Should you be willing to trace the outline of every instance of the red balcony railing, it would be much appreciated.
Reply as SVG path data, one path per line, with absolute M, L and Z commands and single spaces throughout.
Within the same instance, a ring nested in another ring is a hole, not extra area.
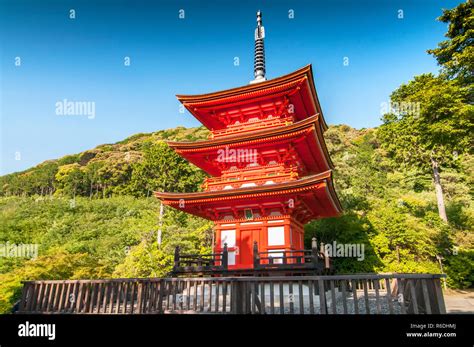
M 275 170 L 275 167 L 271 168 L 264 168 L 253 172 L 237 171 L 234 173 L 230 173 L 220 177 L 207 177 L 202 185 L 205 190 L 215 191 L 213 190 L 232 189 L 239 188 L 246 184 L 254 184 L 257 186 L 294 180 L 298 178 L 298 172 L 296 168 L 287 168 L 283 169 L 279 166 L 280 170 Z
M 214 130 L 209 136 L 209 138 L 217 138 L 223 136 L 233 135 L 246 132 L 264 128 L 269 128 L 292 124 L 294 120 L 293 116 L 283 117 L 284 118 L 277 117 L 273 117 L 259 120 L 249 121 L 248 122 L 231 125 L 224 129 Z

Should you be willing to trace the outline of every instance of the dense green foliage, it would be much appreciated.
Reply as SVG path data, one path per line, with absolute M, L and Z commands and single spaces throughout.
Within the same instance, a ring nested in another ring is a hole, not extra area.
M 468 87 L 463 87 L 455 80 L 447 80 L 442 77 L 436 77 L 431 74 L 417 76 L 410 82 L 399 87 L 391 96 L 391 103 L 399 107 L 394 107 L 394 112 L 386 114 L 383 118 L 384 124 L 380 127 L 379 136 L 391 156 L 401 165 L 414 165 L 431 172 L 431 158 L 435 158 L 441 166 L 455 166 L 463 160 L 463 155 L 471 150 L 471 137 L 474 132 L 474 106 L 468 103 L 469 93 Z M 416 112 L 404 112 L 399 109 L 401 105 L 420 104 Z
M 440 43 L 438 48 L 427 52 L 434 55 L 441 67 L 440 75 L 424 74 L 401 86 L 391 94 L 390 108 L 383 118 L 383 125 L 377 129 L 358 132 L 345 126 L 330 129 L 326 134 L 331 155 L 337 168 L 336 175 L 337 189 L 347 213 L 342 218 L 317 221 L 307 225 L 307 238 L 316 235 L 325 242 L 331 242 L 334 238 L 341 243 L 363 242 L 370 245 L 366 250 L 366 260 L 360 263 L 347 259 L 336 259 L 336 267 L 342 271 L 366 271 L 435 272 L 441 270 L 436 263 L 438 258 L 444 262 L 449 284 L 455 287 L 472 286 L 474 279 L 473 227 L 474 221 L 472 196 L 474 159 L 472 149 L 474 110 L 472 92 L 474 17 L 474 4 L 470 0 L 451 10 L 445 10 L 439 20 L 448 23 L 447 40 Z
M 128 196 L 113 197 L 105 199 L 90 199 L 83 197 L 73 199 L 58 197 L 8 197 L 0 199 L 0 243 L 10 242 L 16 244 L 39 244 L 39 257 L 30 260 L 12 257 L 0 257 L 0 312 L 7 312 L 18 298 L 21 280 L 36 279 L 61 279 L 162 276 L 168 272 L 172 263 L 174 247 L 178 244 L 185 250 L 193 253 L 209 251 L 211 230 L 209 222 L 188 216 L 183 213 L 172 211 L 166 214 L 163 229 L 163 243 L 159 249 L 156 244 L 156 233 L 158 201 L 153 198 L 136 198 Z
M 474 156 L 472 152 L 472 123 L 473 117 L 472 94 L 472 1 L 444 13 L 441 19 L 449 24 L 448 39 L 432 52 L 442 67 L 440 75 L 427 74 L 416 77 L 396 90 L 390 97 L 395 107 L 383 117 L 383 124 L 380 128 L 357 130 L 345 125 L 331 126 L 325 134 L 328 149 L 335 166 L 335 187 L 344 208 L 344 216 L 314 221 L 305 226 L 307 247 L 312 236 L 325 243 L 360 243 L 365 245 L 365 259 L 359 262 L 353 258 L 334 258 L 337 272 L 440 272 L 440 258 L 448 277 L 448 284 L 453 287 L 471 287 L 474 282 L 474 203 Z M 22 280 L 45 279 L 129 277 L 163 276 L 170 270 L 174 248 L 178 244 L 186 252 L 209 252 L 212 239 L 211 222 L 166 208 L 162 223 L 162 244 L 157 244 L 159 202 L 151 196 L 153 191 L 198 191 L 205 174 L 165 146 L 163 140 L 203 140 L 209 133 L 204 127 L 188 129 L 181 127 L 148 134 L 137 134 L 118 143 L 102 145 L 84 152 L 45 162 L 25 171 L 0 177 L 0 244 L 39 243 L 39 256 L 35 259 L 0 257 L 0 312 L 8 312 L 19 296 Z M 439 203 L 433 182 L 433 159 L 436 163 L 448 222 L 440 218 Z M 408 112 L 400 105 L 419 103 L 416 113 Z
M 20 281 L 30 279 L 93 278 L 163 276 L 170 270 L 175 246 L 179 244 L 184 250 L 195 253 L 208 251 L 211 241 L 210 222 L 168 210 L 163 219 L 163 242 L 158 249 L 156 239 L 159 204 L 155 198 L 150 197 L 154 190 L 175 191 L 197 191 L 205 174 L 179 156 L 166 145 L 162 140 L 193 140 L 206 138 L 208 132 L 203 127 L 191 129 L 179 128 L 148 134 L 138 134 L 116 144 L 99 146 L 92 150 L 43 163 L 26 171 L 0 177 L 0 240 L 0 244 L 39 244 L 39 258 L 32 260 L 10 257 L 0 257 L 0 312 L 8 311 L 19 295 Z
M 336 241 L 340 243 L 365 243 L 365 260 L 360 262 L 352 258 L 335 258 L 334 263 L 338 272 L 441 272 L 436 256 L 442 256 L 445 271 L 449 274 L 448 283 L 454 287 L 464 287 L 471 286 L 474 280 L 473 272 L 474 212 L 472 197 L 469 187 L 472 183 L 472 167 L 474 157 L 466 155 L 465 164 L 457 168 L 446 169 L 442 179 L 446 195 L 449 223 L 444 222 L 438 217 L 436 199 L 430 174 L 415 167 L 401 167 L 388 153 L 383 147 L 376 129 L 358 131 L 347 126 L 331 126 L 325 134 L 331 157 L 336 167 L 335 178 L 337 192 L 346 212 L 342 217 L 314 221 L 305 226 L 307 244 L 313 236 L 326 243 Z

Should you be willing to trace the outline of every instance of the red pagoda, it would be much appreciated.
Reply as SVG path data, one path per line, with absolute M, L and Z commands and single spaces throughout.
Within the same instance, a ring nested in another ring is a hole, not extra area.
M 209 140 L 193 142 L 167 142 L 177 153 L 212 176 L 205 179 L 202 192 L 184 193 L 173 193 L 157 192 L 156 196 L 166 205 L 215 222 L 214 253 L 220 253 L 226 246 L 228 269 L 253 269 L 256 250 L 277 257 L 285 252 L 304 249 L 304 224 L 314 219 L 338 216 L 342 210 L 332 182 L 333 166 L 322 135 L 327 128 L 315 89 L 311 65 L 284 76 L 269 80 L 265 78 L 264 31 L 260 10 L 257 14 L 257 27 L 255 31 L 255 41 L 254 80 L 245 86 L 203 95 L 177 95 L 180 101 L 211 133 Z

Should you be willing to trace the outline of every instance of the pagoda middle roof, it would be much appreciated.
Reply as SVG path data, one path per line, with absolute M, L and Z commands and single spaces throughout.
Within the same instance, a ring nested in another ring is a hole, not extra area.
M 308 176 L 297 180 L 254 187 L 249 187 L 215 191 L 210 191 L 187 193 L 178 193 L 156 192 L 154 193 L 156 197 L 163 201 L 163 203 L 207 219 L 206 208 L 218 207 L 229 204 L 233 205 L 240 204 L 247 202 L 282 201 L 287 197 L 299 195 L 304 196 L 308 203 L 307 206 L 312 206 L 310 214 L 305 222 L 315 218 L 337 216 L 342 212 L 342 208 L 335 192 L 332 180 L 332 173 L 329 169 L 328 171 L 313 175 Z
M 289 102 L 295 106 L 295 116 L 297 120 L 301 120 L 312 114 L 319 114 L 323 131 L 327 130 L 327 125 L 324 119 L 314 83 L 311 64 L 304 67 L 289 74 L 262 82 L 216 92 L 198 95 L 177 95 L 178 100 L 205 126 L 211 130 L 217 130 L 225 128 L 226 124 L 215 115 L 216 110 L 228 108 L 234 105 L 247 105 L 261 101 L 284 96 L 289 98 Z
M 258 148 L 275 146 L 278 143 L 295 143 L 294 147 L 298 152 L 303 160 L 307 171 L 315 173 L 324 171 L 335 168 L 332 163 L 323 137 L 322 128 L 319 115 L 315 115 L 300 121 L 289 125 L 234 135 L 224 136 L 219 138 L 201 141 L 188 141 L 182 142 L 168 141 L 167 144 L 183 157 L 208 173 L 212 175 L 220 175 L 222 170 L 211 162 L 217 158 L 217 150 L 225 148 Z M 306 141 L 295 141 L 301 139 Z

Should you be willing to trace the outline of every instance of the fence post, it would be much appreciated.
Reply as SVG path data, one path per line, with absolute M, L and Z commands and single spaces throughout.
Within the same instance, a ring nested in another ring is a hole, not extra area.
M 142 312 L 142 297 L 143 283 L 140 281 L 138 281 L 137 284 L 137 308 L 138 314 L 141 314 Z M 132 304 L 133 306 L 133 302 L 132 300 Z M 133 298 L 132 299 L 133 301 Z
M 223 269 L 227 270 L 228 268 L 228 252 L 227 243 L 224 243 L 224 245 L 223 249 L 221 265 L 222 265 Z
M 236 314 L 246 314 L 250 313 L 250 296 L 247 290 L 247 283 L 244 281 L 234 280 L 231 284 L 232 288 L 231 293 L 231 313 Z
M 446 314 L 446 308 L 443 294 L 441 286 L 441 278 L 433 278 L 432 280 L 436 297 L 437 305 L 433 305 L 433 307 L 436 307 L 435 313 L 442 314 Z
M 178 246 L 175 247 L 174 258 L 174 267 L 177 268 L 179 267 L 180 249 L 180 247 Z
M 325 269 L 329 269 L 330 267 L 329 257 L 327 253 L 325 247 L 325 245 L 322 241 L 320 244 L 320 253 L 324 256 L 325 268 Z
M 242 314 L 242 292 L 240 284 L 238 281 L 232 281 L 231 284 L 231 312 L 234 314 Z
M 19 308 L 18 309 L 20 312 L 25 311 L 26 302 L 27 298 L 27 292 L 28 292 L 30 287 L 29 284 L 23 282 L 22 295 L 21 300 L 19 304 Z
M 260 265 L 260 259 L 258 250 L 258 246 L 257 241 L 254 241 L 253 247 L 254 263 L 254 268 L 258 268 Z
M 317 241 L 316 237 L 314 237 L 312 238 L 311 247 L 311 256 L 312 262 L 315 268 L 316 266 L 317 268 L 318 258 Z

